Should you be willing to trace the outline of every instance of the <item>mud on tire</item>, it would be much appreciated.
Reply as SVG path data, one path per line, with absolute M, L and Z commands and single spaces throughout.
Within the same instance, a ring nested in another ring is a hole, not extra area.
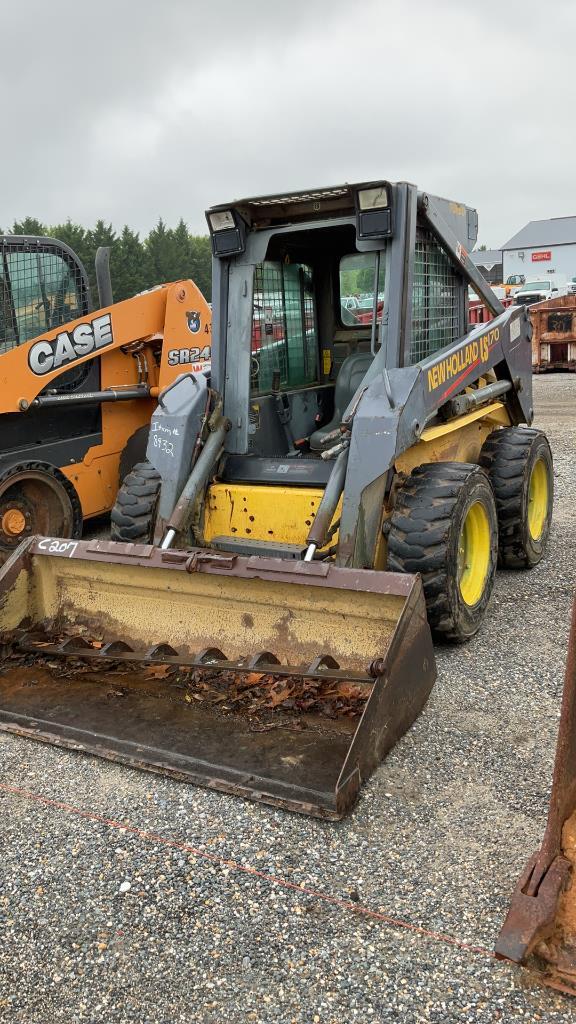
M 434 633 L 441 638 L 459 642 L 473 636 L 482 624 L 492 591 L 497 562 L 498 529 L 495 502 L 489 481 L 484 471 L 474 463 L 427 463 L 415 469 L 399 489 L 388 538 L 388 568 L 393 571 L 421 574 L 429 622 Z M 476 554 L 468 538 L 479 531 L 471 529 L 477 519 L 480 527 Z M 471 553 L 466 554 L 463 546 L 471 547 Z M 463 561 L 465 554 L 471 566 Z
M 546 436 L 539 430 L 520 426 L 495 430 L 485 441 L 480 454 L 480 464 L 488 475 L 495 495 L 499 530 L 499 562 L 505 568 L 529 568 L 537 564 L 544 555 L 551 522 L 553 499 L 553 465 L 551 452 Z

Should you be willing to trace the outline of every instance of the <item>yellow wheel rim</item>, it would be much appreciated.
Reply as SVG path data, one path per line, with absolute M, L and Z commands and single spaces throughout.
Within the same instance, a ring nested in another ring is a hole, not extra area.
M 547 467 L 542 457 L 534 463 L 530 477 L 528 497 L 528 527 L 531 538 L 536 541 L 541 538 L 548 515 L 549 495 L 549 487 Z
M 469 509 L 463 524 L 459 540 L 458 559 L 458 583 L 461 595 L 465 603 L 470 606 L 477 604 L 483 594 L 489 570 L 491 545 L 490 526 L 488 515 L 484 504 L 479 501 L 473 504 Z

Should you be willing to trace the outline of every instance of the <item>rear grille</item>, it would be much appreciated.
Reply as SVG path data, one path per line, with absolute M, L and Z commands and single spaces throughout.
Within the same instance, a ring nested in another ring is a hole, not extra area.
M 419 230 L 415 246 L 413 289 L 413 307 L 410 364 L 416 363 L 454 342 L 462 334 L 461 327 L 459 299 L 462 279 L 451 263 L 449 258 L 429 231 Z

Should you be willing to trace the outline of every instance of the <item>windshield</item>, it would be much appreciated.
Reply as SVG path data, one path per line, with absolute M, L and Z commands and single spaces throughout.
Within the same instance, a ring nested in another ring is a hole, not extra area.
M 264 394 L 280 388 L 287 390 L 309 385 L 318 379 L 318 359 L 315 304 L 312 271 L 309 265 L 268 260 L 255 267 L 252 328 L 251 395 Z
M 541 290 L 550 290 L 551 286 L 551 282 L 549 281 L 535 281 L 529 282 L 522 286 L 523 287 L 519 290 L 524 292 L 528 292 L 532 291 L 536 289 Z

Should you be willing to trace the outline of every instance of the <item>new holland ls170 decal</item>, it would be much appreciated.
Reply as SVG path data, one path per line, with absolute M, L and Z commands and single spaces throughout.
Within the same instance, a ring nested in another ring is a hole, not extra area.
M 444 384 L 450 383 L 442 397 L 446 397 L 454 391 L 471 370 L 487 360 L 491 349 L 500 339 L 500 329 L 496 327 L 487 332 L 478 339 L 468 342 L 451 355 L 443 358 L 435 365 L 427 370 L 427 377 L 428 391 L 432 392 Z

